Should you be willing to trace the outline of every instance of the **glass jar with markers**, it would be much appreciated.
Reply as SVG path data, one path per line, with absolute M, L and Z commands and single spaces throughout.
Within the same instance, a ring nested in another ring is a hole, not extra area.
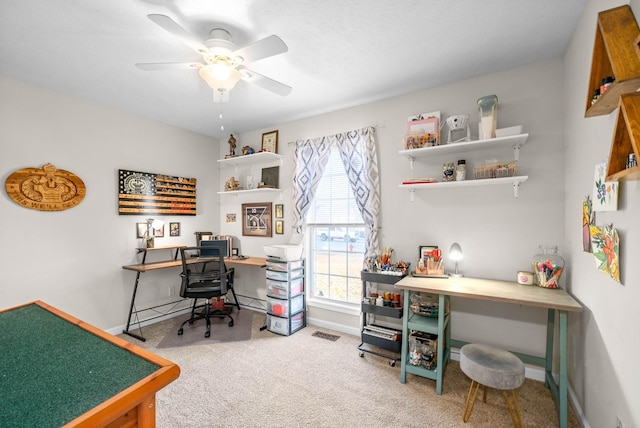
M 533 258 L 532 263 L 536 281 L 540 287 L 549 288 L 559 288 L 559 283 L 560 277 L 564 270 L 565 262 L 558 252 L 557 246 L 547 245 L 539 245 L 536 253 Z

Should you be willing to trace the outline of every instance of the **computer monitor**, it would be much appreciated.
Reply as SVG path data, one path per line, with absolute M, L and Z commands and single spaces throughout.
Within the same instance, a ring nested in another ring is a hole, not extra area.
M 219 256 L 226 257 L 228 254 L 228 244 L 227 240 L 204 240 L 200 242 L 200 246 L 203 247 L 200 251 L 200 257 L 210 257 Z M 213 251 L 208 248 L 215 249 Z

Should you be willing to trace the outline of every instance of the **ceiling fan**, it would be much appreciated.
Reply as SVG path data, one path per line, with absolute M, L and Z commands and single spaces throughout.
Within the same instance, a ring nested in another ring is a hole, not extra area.
M 136 66 L 142 70 L 149 71 L 184 69 L 197 69 L 201 78 L 214 90 L 214 101 L 228 101 L 228 93 L 240 79 L 261 87 L 282 96 L 288 95 L 291 91 L 292 87 L 245 68 L 245 64 L 289 51 L 286 45 L 278 36 L 272 35 L 267 37 L 242 48 L 238 48 L 233 42 L 231 34 L 227 30 L 220 28 L 214 28 L 210 33 L 210 39 L 203 42 L 166 15 L 156 14 L 149 14 L 148 18 L 155 23 L 184 42 L 188 46 L 202 56 L 205 63 L 192 62 L 184 63 L 137 63 Z

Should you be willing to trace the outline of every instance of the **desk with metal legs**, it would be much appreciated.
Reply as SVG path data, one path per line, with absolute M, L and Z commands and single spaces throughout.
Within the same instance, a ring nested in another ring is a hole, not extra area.
M 583 308 L 576 300 L 563 289 L 549 289 L 535 286 L 523 285 L 513 282 L 460 277 L 440 278 L 425 278 L 407 276 L 394 285 L 405 291 L 406 300 L 410 291 L 415 291 L 441 295 L 500 302 L 537 307 L 547 309 L 547 332 L 546 349 L 544 358 L 537 357 L 514 352 L 523 362 L 545 367 L 545 386 L 550 389 L 558 407 L 559 424 L 560 428 L 566 428 L 568 424 L 567 335 L 568 312 L 580 312 Z M 559 355 L 558 382 L 554 379 L 552 369 L 554 349 L 555 319 L 556 311 L 558 315 L 558 351 Z M 465 344 L 461 341 L 452 340 L 445 344 L 446 349 L 443 354 L 446 355 L 452 345 L 458 348 Z M 405 356 L 403 354 L 401 373 L 401 382 L 406 377 Z M 407 332 L 403 330 L 403 341 L 407 340 L 408 336 Z M 444 317 L 444 309 L 439 312 Z M 443 371 L 446 362 L 441 365 Z M 441 390 L 441 383 L 437 389 Z
M 146 341 L 142 334 L 138 313 L 149 311 L 159 313 L 146 319 L 143 321 L 148 321 L 188 309 L 190 307 L 177 307 L 177 304 L 185 300 L 182 299 L 142 309 L 137 309 L 135 303 L 140 278 L 142 273 L 161 269 L 178 268 L 182 266 L 182 261 L 178 259 L 179 249 L 185 247 L 185 245 L 178 245 L 150 248 L 140 248 L 137 252 L 144 252 L 142 262 L 138 264 L 128 265 L 122 266 L 122 269 L 136 271 L 136 276 L 133 289 L 127 323 L 123 333 L 142 341 Z M 175 254 L 172 260 L 145 263 L 147 252 L 155 250 L 175 250 Z M 231 265 L 246 265 L 260 267 L 266 267 L 266 259 L 258 257 L 248 257 L 244 259 L 225 258 L 225 263 Z M 207 261 L 197 257 L 187 259 L 187 264 L 193 264 L 202 263 Z M 133 333 L 130 329 L 134 317 L 140 334 Z M 235 300 L 235 305 L 240 308 L 237 297 L 232 289 L 232 294 Z M 160 308 L 171 307 L 168 311 L 161 311 Z

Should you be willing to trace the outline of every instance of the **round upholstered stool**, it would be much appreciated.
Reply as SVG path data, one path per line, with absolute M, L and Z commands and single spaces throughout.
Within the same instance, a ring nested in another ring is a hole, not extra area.
M 471 415 L 480 384 L 484 386 L 483 401 L 486 402 L 487 387 L 502 390 L 513 422 L 515 427 L 522 427 L 522 422 L 515 391 L 524 383 L 525 369 L 523 362 L 513 354 L 507 351 L 483 344 L 467 344 L 460 349 L 460 369 L 472 380 L 467 397 L 463 417 L 464 422 L 468 421 Z M 516 416 L 514 412 L 507 391 L 512 393 Z

